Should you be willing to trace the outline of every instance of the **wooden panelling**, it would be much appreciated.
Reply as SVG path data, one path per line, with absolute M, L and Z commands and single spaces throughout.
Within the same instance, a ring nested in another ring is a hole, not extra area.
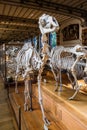
M 46 111 L 50 111 L 58 123 L 58 121 L 60 121 L 66 126 L 68 130 L 86 130 L 87 128 L 87 102 L 86 104 L 87 100 L 87 95 L 86 95 L 79 93 L 78 94 L 74 100 L 73 101 L 69 101 L 68 99 L 74 92 L 75 91 L 64 87 L 63 86 L 63 91 L 58 93 L 59 92 L 53 92 L 53 87 L 54 81 L 53 83 L 51 82 L 49 86 L 49 83 L 43 83 L 42 86 L 43 97 L 44 107 Z M 37 95 L 38 91 L 37 92 L 37 87 L 34 88 L 36 89 L 34 89 L 36 93 L 34 94 Z

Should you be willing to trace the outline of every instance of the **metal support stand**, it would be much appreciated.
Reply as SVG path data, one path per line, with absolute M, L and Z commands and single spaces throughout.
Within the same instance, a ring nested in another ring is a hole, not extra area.
M 19 130 L 21 130 L 21 107 L 19 105 L 19 126 L 18 124 Z
M 62 76 L 61 72 L 62 73 L 60 68 L 60 76 L 59 74 L 60 82 L 60 93 L 62 90 Z
M 32 80 L 30 78 L 29 83 L 29 89 L 30 101 L 30 109 L 28 110 L 33 111 L 32 104 Z

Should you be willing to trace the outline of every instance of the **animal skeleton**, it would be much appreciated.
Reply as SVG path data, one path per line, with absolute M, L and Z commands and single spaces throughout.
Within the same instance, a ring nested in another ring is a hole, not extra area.
M 42 51 L 42 58 L 43 56 L 42 60 L 39 55 L 35 49 L 36 48 L 33 48 L 30 42 L 25 44 L 19 52 L 16 59 L 17 61 L 17 67 L 15 80 L 16 84 L 16 92 L 18 92 L 17 87 L 17 80 L 18 76 L 22 69 L 22 74 L 25 80 L 25 100 L 24 109 L 27 110 L 28 106 L 27 101 L 29 96 L 28 85 L 28 81 L 29 75 L 31 72 L 32 71 L 38 71 L 38 85 L 39 101 L 40 105 L 43 117 L 43 118 L 45 125 L 44 129 L 48 129 L 47 126 L 48 124 L 49 126 L 49 122 L 46 117 L 44 113 L 43 103 L 42 99 L 41 88 L 41 75 L 43 71 L 45 65 L 48 59 L 48 55 L 49 51 L 47 42 L 47 38 L 45 34 L 49 32 L 56 31 L 57 27 L 59 30 L 59 26 L 56 20 L 56 19 L 51 16 L 44 14 L 44 15 L 40 17 L 39 22 L 39 27 L 42 34 L 42 46 L 43 44 Z M 44 26 L 41 26 L 42 25 Z
M 60 72 L 62 68 L 63 69 L 68 69 L 69 72 L 70 70 L 74 78 L 75 82 L 74 86 L 73 87 L 77 88 L 76 89 L 76 90 L 72 97 L 68 98 L 71 99 L 73 99 L 75 97 L 81 86 L 79 86 L 77 80 L 75 72 L 75 67 L 78 62 L 85 54 L 85 53 L 80 51 L 79 53 L 77 50 L 83 47 L 79 45 L 74 46 L 76 47 L 71 48 L 67 48 L 67 49 L 62 46 L 53 48 L 51 51 L 51 53 L 50 55 L 49 48 L 47 45 L 47 39 L 46 35 L 45 35 L 42 40 L 42 43 L 44 43 L 43 46 L 43 50 L 48 50 L 47 53 L 48 51 L 47 55 L 45 52 L 45 58 L 47 58 L 46 60 L 48 59 L 50 61 L 49 64 L 54 75 L 56 82 L 56 90 L 58 87 L 58 82 L 59 74 L 61 74 L 61 73 L 57 73 L 57 77 L 54 70 L 58 70 Z M 57 28 L 59 29 L 59 26 L 56 20 L 54 18 L 55 23 L 53 24 L 54 26 L 55 27 L 51 28 L 52 26 L 52 22 L 48 21 L 53 19 L 52 18 L 51 16 L 49 20 L 48 18 L 48 14 L 44 20 L 45 14 L 41 16 L 39 20 L 39 27 L 42 33 L 43 34 L 47 32 L 50 32 L 50 29 L 52 29 L 52 31 L 55 31 L 57 25 L 58 26 Z M 72 84 L 73 85 L 72 81 L 71 80 L 69 74 L 68 76 Z M 86 68 L 87 70 L 87 61 L 86 64 L 85 71 L 87 71 Z M 67 54 L 68 54 L 68 56 L 64 56 L 66 55 L 63 56 L 64 53 Z M 75 55 L 76 55 L 76 59 L 72 56 Z M 44 60 L 44 56 L 43 54 L 43 58 Z M 69 62 L 66 62 L 67 61 Z
M 11 76 L 14 78 L 15 77 L 14 74 L 16 70 L 16 60 L 15 59 L 19 50 L 20 47 L 16 46 L 6 46 L 6 59 L 7 73 L 7 78 Z
M 74 46 L 76 47 L 70 48 L 64 48 L 63 46 L 59 46 L 52 49 L 51 54 L 50 62 L 50 66 L 55 78 L 56 82 L 56 88 L 55 90 L 59 89 L 58 88 L 58 84 L 59 74 L 60 74 L 59 72 L 63 69 L 67 70 L 68 73 L 67 73 L 73 87 L 75 87 L 76 90 L 72 97 L 68 98 L 70 99 L 74 99 L 74 98 L 79 90 L 81 86 L 78 85 L 78 83 L 75 71 L 75 67 L 78 62 L 80 59 L 84 59 L 85 53 L 80 51 L 78 53 L 77 50 L 83 47 L 79 45 Z M 70 78 L 69 73 L 71 72 L 72 75 L 74 79 L 75 83 L 73 84 L 71 79 Z M 56 69 L 57 73 L 56 75 L 55 71 Z
M 59 26 L 55 18 L 52 17 L 48 15 L 44 14 L 39 19 L 39 27 L 42 34 L 42 52 L 42 60 L 36 50 L 34 49 L 30 43 L 26 43 L 23 47 L 19 52 L 17 56 L 17 68 L 15 82 L 16 80 L 16 92 L 17 90 L 17 78 L 19 74 L 21 71 L 22 69 L 22 74 L 25 80 L 25 101 L 24 108 L 26 111 L 28 106 L 27 101 L 29 96 L 28 85 L 28 80 L 29 74 L 33 71 L 38 71 L 38 85 L 39 101 L 43 117 L 44 122 L 46 126 L 49 125 L 49 122 L 46 117 L 44 113 L 43 102 L 42 102 L 41 85 L 41 75 L 43 71 L 44 67 L 46 64 L 48 60 L 50 60 L 50 64 L 52 71 L 54 74 L 56 81 L 58 80 L 54 72 L 54 70 L 56 67 L 59 71 L 61 68 L 61 66 L 63 64 L 62 68 L 69 68 L 70 72 L 71 71 L 76 83 L 76 91 L 72 97 L 69 99 L 73 99 L 76 95 L 78 91 L 81 88 L 78 85 L 77 79 L 75 73 L 75 66 L 78 61 L 82 58 L 83 58 L 84 53 L 82 52 L 77 52 L 77 49 L 80 47 L 76 47 L 71 49 L 67 48 L 66 50 L 63 46 L 52 49 L 51 53 L 50 55 L 49 46 L 47 43 L 47 39 L 48 40 L 45 34 L 53 31 L 57 31 L 55 30 L 59 29 Z M 68 60 L 72 66 L 72 67 L 67 64 L 65 66 L 63 56 L 61 61 L 61 54 L 64 52 L 70 55 L 68 57 L 67 55 Z M 73 54 L 77 54 L 76 55 L 76 59 L 72 58 L 72 61 L 70 60 Z M 56 59 L 57 57 L 58 61 L 54 59 Z M 46 127 L 45 127 L 46 129 L 48 128 Z M 74 53 L 73 52 L 74 49 Z M 62 62 L 62 64 L 60 63 Z

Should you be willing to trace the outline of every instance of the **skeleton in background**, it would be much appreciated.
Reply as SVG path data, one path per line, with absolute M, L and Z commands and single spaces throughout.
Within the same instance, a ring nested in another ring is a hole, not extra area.
M 86 84 L 87 84 L 87 46 L 83 46 L 77 50 L 84 53 L 84 56 L 83 54 L 82 59 L 85 59 L 86 63 L 84 70 L 85 74 L 83 78 Z
M 25 80 L 25 100 L 24 109 L 27 110 L 28 105 L 27 101 L 28 102 L 29 95 L 28 84 L 29 75 L 31 72 L 38 71 L 38 87 L 39 101 L 43 117 L 44 123 L 44 129 L 47 130 L 47 125 L 49 125 L 49 122 L 46 117 L 44 111 L 42 98 L 41 89 L 41 75 L 43 71 L 44 67 L 47 62 L 49 55 L 49 49 L 48 49 L 49 47 L 47 43 L 47 38 L 45 34 L 56 30 L 58 28 L 59 30 L 59 26 L 56 20 L 56 19 L 51 16 L 45 14 L 41 16 L 39 20 L 39 27 L 42 34 L 42 60 L 39 55 L 35 49 L 35 48 L 32 47 L 29 43 L 23 46 L 23 47 L 19 52 L 16 59 L 17 63 L 17 67 L 15 80 L 16 84 L 16 92 L 18 91 L 17 88 L 17 79 L 20 72 L 21 72 Z
M 6 46 L 6 59 L 7 73 L 7 79 L 9 77 L 13 77 L 14 78 L 15 77 L 14 74 L 16 70 L 16 59 L 15 59 L 20 48 L 19 46 Z
M 63 46 L 59 46 L 52 49 L 51 54 L 50 63 L 51 69 L 54 75 L 56 82 L 56 86 L 55 90 L 58 90 L 58 81 L 60 76 L 61 79 L 60 75 L 59 75 L 61 70 L 66 70 L 69 80 L 70 80 L 73 87 L 74 88 L 76 89 L 75 94 L 74 92 L 73 96 L 72 96 L 68 99 L 74 99 L 74 98 L 79 90 L 81 86 L 78 85 L 78 83 L 76 75 L 76 68 L 75 68 L 78 62 L 82 59 L 84 59 L 85 53 L 80 51 L 77 51 L 81 48 L 83 47 L 79 45 L 74 46 L 76 47 L 68 48 L 64 48 Z M 70 75 L 71 73 L 74 79 L 74 85 L 70 77 Z M 54 72 L 56 71 L 57 73 Z
M 84 47 L 79 48 L 79 52 L 80 51 L 84 53 L 83 58 L 84 59 L 86 59 L 86 65 L 84 70 L 87 76 L 87 46 L 82 46 Z

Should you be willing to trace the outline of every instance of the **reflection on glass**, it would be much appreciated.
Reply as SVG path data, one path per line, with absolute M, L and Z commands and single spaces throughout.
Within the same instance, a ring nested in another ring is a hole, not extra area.
M 52 48 L 56 46 L 57 44 L 56 32 L 53 32 L 49 34 L 49 44 L 51 47 Z

